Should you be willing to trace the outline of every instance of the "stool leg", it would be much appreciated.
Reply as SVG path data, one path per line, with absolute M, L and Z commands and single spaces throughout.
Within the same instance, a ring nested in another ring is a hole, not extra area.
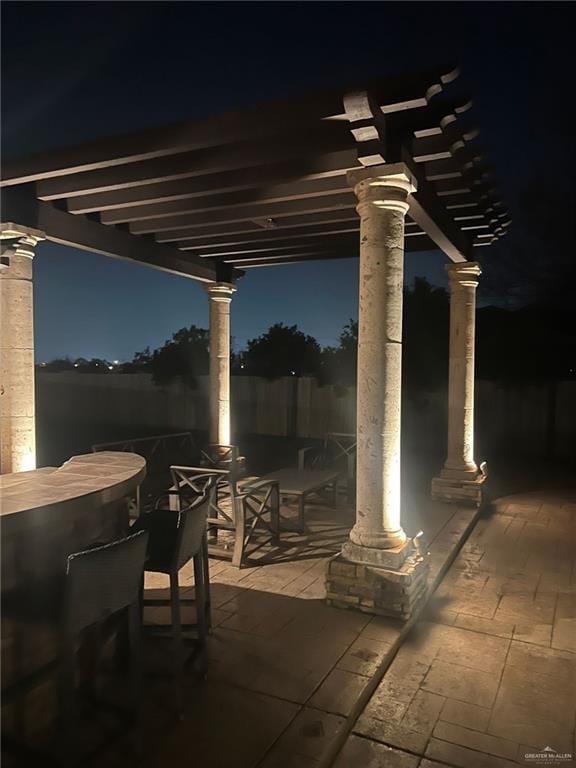
M 117 628 L 114 650 L 114 662 L 115 670 L 118 675 L 122 675 L 125 673 L 126 663 L 128 659 L 129 639 L 124 621 Z
M 173 649 L 172 656 L 174 683 L 174 692 L 177 710 L 180 717 L 183 712 L 183 689 L 184 653 L 182 633 L 179 592 L 178 572 L 170 572 L 170 591 Z
M 279 542 L 280 532 L 280 504 L 279 493 L 277 487 L 273 487 L 271 491 L 269 501 L 271 530 L 272 534 L 272 542 L 276 544 Z
M 201 663 L 201 670 L 204 674 L 207 669 L 207 639 L 206 604 L 206 592 L 204 580 L 204 569 L 201 555 L 197 555 L 193 557 L 193 562 L 195 585 L 196 609 Z
M 58 681 L 59 691 L 59 743 L 58 747 L 61 761 L 64 766 L 73 766 L 76 756 L 76 739 L 75 676 L 75 646 L 74 639 L 68 632 L 64 632 L 61 638 L 61 647 L 59 677 Z
M 143 735 L 144 731 L 143 724 L 142 669 L 141 646 L 141 623 L 140 610 L 141 612 L 140 599 L 128 607 L 128 628 L 130 652 L 130 673 L 134 714 L 135 736 L 135 746 L 139 756 L 143 755 Z
M 207 540 L 207 536 L 205 532 L 203 539 L 202 550 L 203 574 L 203 578 L 206 612 L 205 610 L 207 631 L 211 633 L 212 627 L 211 600 L 209 564 L 209 557 Z

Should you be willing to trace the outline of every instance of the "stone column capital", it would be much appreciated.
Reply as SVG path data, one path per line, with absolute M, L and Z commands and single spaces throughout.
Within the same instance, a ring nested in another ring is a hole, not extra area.
M 204 286 L 210 300 L 212 301 L 230 303 L 233 295 L 237 289 L 235 285 L 228 283 L 211 283 Z
M 478 284 L 478 278 L 481 274 L 482 270 L 479 263 L 475 262 L 448 263 L 445 267 L 449 277 L 451 287 L 456 288 L 459 286 L 476 288 Z
M 0 253 L 0 275 L 8 275 L 12 278 L 31 279 L 32 275 L 32 263 L 35 253 L 35 248 L 39 241 L 45 238 L 43 234 L 34 230 L 29 230 L 10 223 L 1 223 L 0 228 L 0 241 L 2 245 Z
M 45 234 L 41 231 L 15 224 L 11 222 L 2 222 L 0 225 L 0 240 L 18 241 L 12 248 L 19 251 L 19 255 L 28 255 L 31 259 L 33 256 L 33 249 L 38 242 L 45 239 Z
M 358 199 L 357 211 L 362 216 L 367 210 L 380 209 L 399 211 L 405 215 L 409 209 L 408 196 L 416 191 L 417 183 L 409 168 L 403 163 L 358 168 L 347 172 L 348 183 L 352 186 Z

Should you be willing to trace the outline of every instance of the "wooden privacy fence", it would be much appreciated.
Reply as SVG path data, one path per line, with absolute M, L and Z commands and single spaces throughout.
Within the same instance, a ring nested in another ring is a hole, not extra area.
M 207 429 L 208 403 L 208 377 L 199 377 L 194 390 L 179 381 L 163 388 L 155 386 L 149 374 L 81 374 L 68 373 L 42 373 L 37 376 L 37 407 L 40 419 L 63 427 L 73 424 L 77 430 L 86 425 L 114 425 L 116 434 L 129 436 L 136 434 Z M 554 382 L 554 398 L 547 383 L 516 386 L 479 380 L 476 390 L 476 431 L 479 447 L 484 450 L 490 446 L 513 446 L 524 453 L 538 456 L 550 453 L 550 445 L 558 457 L 576 457 L 576 381 Z M 355 432 L 356 388 L 341 388 L 330 385 L 321 386 L 312 378 L 287 377 L 272 381 L 254 377 L 232 377 L 232 434 L 253 434 L 323 438 L 327 432 Z M 435 441 L 443 443 L 446 430 L 446 392 L 438 391 L 403 398 L 403 441 L 417 440 L 424 448 Z

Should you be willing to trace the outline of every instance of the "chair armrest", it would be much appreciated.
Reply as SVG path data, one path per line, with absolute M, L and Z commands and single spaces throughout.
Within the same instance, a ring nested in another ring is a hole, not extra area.
M 218 469 L 205 466 L 191 466 L 171 465 L 169 470 L 184 471 L 196 471 L 202 474 L 229 475 L 229 470 L 225 469 Z
M 250 495 L 251 493 L 256 491 L 260 491 L 268 487 L 273 487 L 275 486 L 279 488 L 279 484 L 277 480 L 256 480 L 248 484 L 242 486 L 240 492 L 239 490 L 238 497 L 240 498 L 246 495 Z

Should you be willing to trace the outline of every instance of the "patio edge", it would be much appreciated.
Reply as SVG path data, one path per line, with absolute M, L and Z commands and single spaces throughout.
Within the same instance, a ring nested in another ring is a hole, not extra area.
M 318 768 L 331 768 L 353 730 L 356 723 L 393 661 L 408 634 L 421 617 L 432 597 L 472 531 L 481 515 L 489 506 L 488 502 L 479 506 L 459 506 L 455 512 L 446 523 L 430 545 L 431 563 L 431 582 L 425 598 L 419 604 L 410 618 L 402 627 L 398 636 L 384 656 L 377 669 L 369 679 L 346 719 L 343 727 L 321 756 L 318 762 Z M 457 518 L 466 515 L 470 516 L 463 530 L 440 562 L 434 562 L 434 547 Z

